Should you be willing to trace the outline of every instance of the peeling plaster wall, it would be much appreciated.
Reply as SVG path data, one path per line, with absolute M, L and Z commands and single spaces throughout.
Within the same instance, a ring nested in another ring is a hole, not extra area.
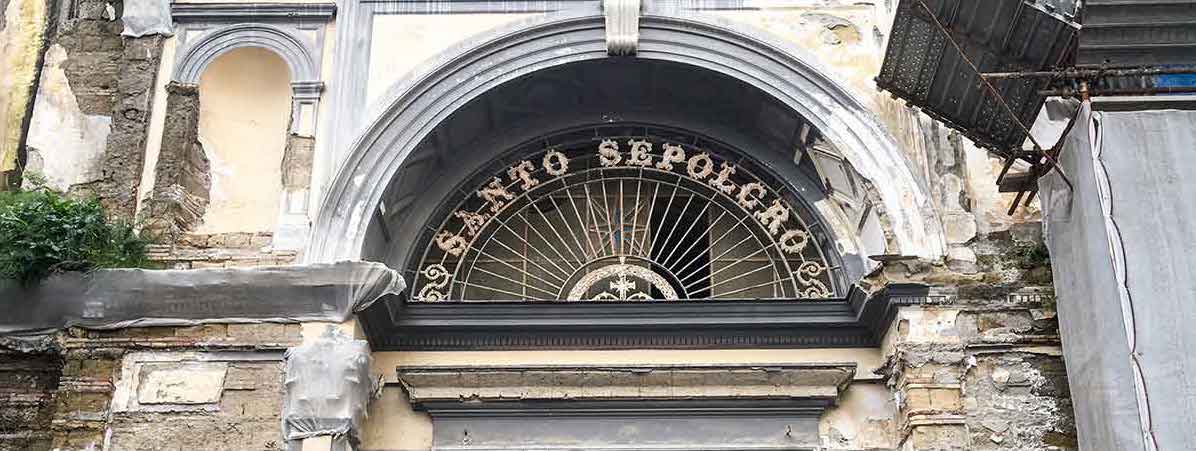
M 268 232 L 274 229 L 278 217 L 279 197 L 282 191 L 282 162 L 287 139 L 291 97 L 290 76 L 285 62 L 271 51 L 258 48 L 239 48 L 231 51 L 214 60 L 201 75 L 199 86 L 201 107 L 199 137 L 210 163 L 211 178 L 210 203 L 200 226 L 195 230 L 199 233 Z
M 46 53 L 28 136 L 28 169 L 43 174 L 53 188 L 77 194 L 96 196 L 112 215 L 129 217 L 134 214 L 141 175 L 153 86 L 161 50 L 161 36 L 127 38 L 120 36 L 123 26 L 119 18 L 123 5 L 120 1 L 88 0 L 72 0 L 64 5 L 57 20 L 57 30 Z
M 5 183 L 5 174 L 17 169 L 19 149 L 23 126 L 28 114 L 28 108 L 33 97 L 38 58 L 43 46 L 43 40 L 47 25 L 47 2 L 40 0 L 0 0 L 0 184 Z
M 111 129 L 112 120 L 110 116 L 99 114 L 88 114 L 82 111 L 64 69 L 68 56 L 63 46 L 55 42 L 47 51 L 27 142 L 28 150 L 28 171 L 39 173 L 44 176 L 49 186 L 61 191 L 67 191 L 77 185 L 86 185 L 100 180 L 103 151 Z

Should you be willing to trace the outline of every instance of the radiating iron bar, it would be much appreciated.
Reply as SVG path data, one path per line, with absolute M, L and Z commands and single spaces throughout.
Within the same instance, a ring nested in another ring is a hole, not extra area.
M 472 269 L 489 275 L 521 286 L 526 289 L 535 290 L 549 295 L 550 296 L 559 296 L 560 289 L 558 288 L 556 293 L 548 291 L 538 287 L 492 272 L 482 267 L 476 266 Z M 524 273 L 527 275 L 532 275 L 528 273 Z
M 618 207 L 617 214 L 619 222 L 618 234 L 619 238 L 618 245 L 619 246 L 618 253 L 622 256 L 627 254 L 624 252 L 625 234 L 626 229 L 624 225 L 625 214 L 624 195 L 624 180 L 620 178 L 618 179 L 619 187 Z
M 527 247 L 554 266 L 557 270 L 568 273 L 565 269 L 554 263 L 548 256 L 543 253 L 507 224 L 506 221 L 496 217 L 494 221 L 509 231 Z M 491 241 L 499 244 L 516 255 L 522 255 L 524 254 L 509 247 L 499 239 L 497 234 L 491 236 L 487 243 Z M 549 270 L 540 265 L 533 258 L 526 258 L 526 261 L 530 262 L 559 280 L 563 283 L 566 281 L 557 277 Z M 523 217 L 523 221 L 531 227 L 530 223 Z M 514 215 L 522 218 L 521 213 Z
M 588 213 L 594 215 L 595 219 L 600 219 L 596 216 L 599 211 L 594 205 L 593 196 L 590 192 L 589 184 L 593 181 L 588 179 L 583 185 L 587 198 L 587 203 Z M 611 222 L 609 212 L 603 211 L 604 219 L 608 226 L 608 230 L 612 235 L 610 242 L 611 255 L 614 255 L 613 236 L 613 230 L 610 225 Z M 598 236 L 599 247 L 605 249 L 606 245 L 602 244 L 601 229 L 601 225 L 595 222 L 595 232 Z M 604 210 L 607 209 L 606 198 L 603 196 L 602 201 Z M 605 179 L 599 179 L 599 181 L 605 187 L 604 183 Z
M 728 297 L 746 291 L 770 285 L 774 286 L 774 296 L 777 294 L 776 287 L 787 281 L 792 281 L 792 276 L 766 282 L 752 286 L 740 288 L 730 292 L 724 293 L 719 297 Z M 710 294 L 713 298 L 713 293 Z
M 709 222 L 707 228 L 698 236 L 700 237 L 707 236 L 712 231 L 714 227 L 728 212 L 725 208 L 723 211 L 714 221 Z M 701 240 L 700 238 L 698 239 L 690 240 L 690 246 L 679 256 L 683 256 L 689 253 Z M 669 268 L 672 254 L 668 258 L 662 261 L 661 265 Z M 687 231 L 683 237 L 689 235 L 690 231 Z M 692 228 L 696 221 L 690 226 Z M 706 207 L 709 207 L 709 202 Z
M 552 232 L 558 239 L 560 243 L 568 252 L 573 260 L 578 262 L 579 266 L 584 264 L 587 259 L 579 257 L 569 245 L 567 240 L 561 235 L 558 229 L 546 215 L 542 211 L 537 204 L 539 202 L 532 202 L 531 205 L 549 227 Z M 555 197 L 551 194 L 546 196 L 553 204 L 562 220 L 562 226 L 568 226 L 568 222 L 564 220 L 563 214 L 560 213 L 559 208 L 555 201 Z M 555 252 L 568 262 L 568 258 L 564 257 L 555 246 L 552 246 Z M 576 238 L 572 237 L 575 243 L 580 247 L 580 243 L 577 243 Z
M 695 220 L 691 221 L 687 229 L 679 238 L 668 255 L 662 260 L 660 260 L 662 266 L 667 266 L 668 262 L 671 261 L 675 253 L 689 236 L 698 222 L 699 221 Z M 714 202 L 707 198 L 707 201 L 702 209 L 697 216 L 700 217 L 706 213 Z M 692 249 L 693 244 L 701 240 L 696 239 L 692 240 L 690 248 Z M 707 232 L 713 227 L 713 223 L 708 223 Z
M 607 203 L 610 201 L 610 196 L 607 190 L 607 186 L 608 178 L 601 178 L 599 181 L 602 188 L 602 203 L 606 217 L 608 231 L 612 255 L 618 255 L 620 250 L 616 249 L 615 234 L 614 228 L 615 226 L 614 213 L 610 210 L 616 207 Z
M 596 210 L 593 204 L 593 199 L 589 187 L 590 180 L 586 180 L 581 183 L 585 197 L 585 204 L 587 208 L 587 218 L 593 217 L 594 221 L 594 225 L 595 233 L 597 234 L 595 248 L 596 249 L 595 258 L 600 258 L 605 256 L 605 245 L 602 240 L 599 222 L 601 219 L 595 214 Z M 589 224 L 583 224 L 588 237 L 590 232 L 589 228 Z
M 543 299 L 534 297 L 527 294 L 516 293 L 505 290 L 466 281 L 458 282 L 467 288 L 471 286 L 504 294 L 512 296 L 516 299 L 541 300 Z M 461 296 L 464 298 L 464 289 Z M 551 296 L 557 296 L 556 294 Z
M 579 269 L 568 264 L 571 261 L 561 253 L 553 243 L 539 231 L 539 227 L 534 226 L 522 211 L 517 215 L 524 221 L 528 228 L 534 232 L 545 244 L 548 247 L 569 267 L 568 272 L 571 273 Z M 540 213 L 540 216 L 544 219 L 550 230 L 552 230 L 563 245 L 568 246 L 556 231 L 555 226 Z M 534 202 L 529 205 L 539 211 Z M 558 265 L 554 265 L 561 269 Z
M 526 269 L 520 268 L 504 260 L 494 256 L 482 250 L 475 247 L 474 250 L 476 250 L 479 256 L 487 258 L 494 262 L 501 264 L 515 271 L 525 274 L 559 290 L 563 285 L 564 281 L 562 279 L 562 285 L 557 285 L 552 282 L 529 273 Z M 471 270 L 477 268 L 479 263 L 476 257 L 474 263 L 468 267 Z M 551 272 L 541 267 L 545 272 Z
M 487 241 L 487 243 L 492 242 L 498 244 L 515 255 L 522 255 L 522 253 L 510 247 L 504 243 L 496 235 L 491 237 L 492 240 Z M 534 259 L 526 258 L 525 261 L 531 263 L 540 269 L 551 275 L 562 283 L 566 281 L 557 277 L 551 271 L 537 263 Z M 496 218 L 496 222 L 508 230 L 530 248 L 533 246 L 521 237 L 511 228 L 502 221 Z M 512 268 L 521 271 L 525 272 L 527 271 L 519 268 Z M 481 248 L 475 248 L 479 252 L 483 252 Z M 540 255 L 547 260 L 550 260 L 546 256 Z M 565 271 L 558 267 L 557 269 L 561 271 Z M 545 279 L 541 281 L 548 283 Z M 539 251 L 532 248 L 538 253 L 540 253 Z M 476 266 L 476 259 L 475 264 Z
M 1181 74 L 1196 74 L 1196 66 L 1182 67 L 1155 67 L 1145 66 L 1131 69 L 1082 69 L 1068 68 L 1052 71 L 1002 72 L 982 73 L 981 77 L 991 80 L 1037 78 L 1062 79 L 1074 80 L 1083 79 L 1091 79 L 1109 77 L 1124 77 Z
M 679 278 L 680 281 L 685 281 L 697 274 L 699 274 L 704 269 L 711 266 L 716 261 L 720 259 L 740 245 L 754 237 L 750 233 L 746 236 L 738 242 L 737 242 L 717 256 L 710 259 L 703 265 L 696 268 L 682 278 Z M 756 252 L 762 251 L 767 248 L 763 247 Z M 712 273 L 709 277 L 713 277 Z
M 591 253 L 589 260 L 593 260 L 598 258 L 598 253 L 589 235 L 588 227 L 585 221 L 580 217 L 580 210 L 577 206 L 575 201 L 569 189 L 569 185 L 566 184 L 564 189 L 567 197 L 569 199 L 582 230 L 582 232 L 588 247 Z M 587 217 L 590 215 L 587 211 Z
M 709 248 L 714 249 L 722 240 L 733 232 L 736 228 L 743 224 L 748 217 L 746 216 L 740 218 L 738 222 L 730 227 L 718 238 L 710 243 Z M 692 260 L 684 266 L 674 272 L 679 276 L 683 270 L 687 269 L 699 260 Z M 736 243 L 737 247 L 740 243 Z
M 741 273 L 733 277 L 720 281 L 717 283 L 710 286 L 711 293 L 712 297 L 714 288 L 727 283 L 743 278 L 761 271 L 767 269 L 772 268 L 773 265 L 770 262 L 758 268 L 747 272 Z M 731 268 L 729 266 L 723 269 Z M 731 266 L 738 264 L 737 262 Z M 777 279 L 773 279 L 774 282 Z
M 1196 87 L 1188 86 L 1178 86 L 1174 87 L 1131 88 L 1100 89 L 1088 87 L 1088 95 L 1093 97 L 1100 96 L 1127 96 L 1144 95 L 1167 94 L 1185 94 L 1196 93 Z M 1042 90 L 1038 91 L 1039 95 L 1046 96 L 1077 97 L 1083 94 L 1082 90 L 1070 88 L 1063 88 L 1062 89 Z
M 713 284 L 715 276 L 728 269 L 753 257 L 763 252 L 767 252 L 767 247 L 762 247 L 751 254 L 734 261 L 722 268 L 712 273 L 708 276 Z M 686 290 L 688 291 L 692 285 L 698 284 L 701 280 L 700 279 L 689 283 L 690 284 L 685 285 Z M 713 259 L 708 263 L 712 264 L 717 261 L 720 261 L 717 259 Z M 769 268 L 773 266 L 770 264 L 763 267 L 764 268 Z
M 650 258 L 650 248 L 645 253 L 645 247 L 648 243 L 651 234 L 653 230 L 652 223 L 652 216 L 654 213 L 654 208 L 659 195 L 659 190 L 663 182 L 659 181 L 654 181 L 654 186 L 653 193 L 649 207 L 646 224 L 642 240 L 639 241 L 638 245 L 640 255 L 646 258 Z M 678 186 L 674 186 L 674 190 L 676 190 Z
M 549 198 L 553 205 L 555 210 L 560 218 L 562 219 L 562 223 L 567 229 L 571 238 L 578 247 L 578 251 L 582 254 L 579 260 L 583 266 L 585 262 L 589 261 L 590 257 L 586 252 L 586 248 L 582 245 L 580 240 L 576 236 L 568 220 L 564 214 L 561 205 L 556 201 L 556 197 L 550 195 Z M 578 256 L 566 244 L 566 248 L 570 251 L 571 255 Z
M 695 197 L 698 197 L 692 193 L 687 198 L 682 210 L 678 214 L 678 218 L 672 222 L 673 224 L 667 237 L 661 242 L 662 246 L 661 251 L 662 256 L 665 250 L 664 246 L 667 246 L 672 240 L 672 238 L 680 222 L 684 220 L 684 216 Z M 679 243 L 674 245 L 675 247 L 679 246 Z M 683 235 L 679 240 L 684 238 Z
M 643 170 L 641 168 L 636 179 L 636 192 L 634 198 L 635 203 L 632 211 L 633 215 L 631 219 L 631 232 L 629 240 L 625 240 L 628 244 L 628 248 L 625 254 L 630 254 L 634 251 L 634 247 L 636 236 L 636 230 L 638 226 L 638 218 L 640 210 L 640 200 L 643 178 Z
M 677 180 L 674 184 L 673 190 L 670 195 L 669 200 L 665 207 L 665 213 L 667 219 L 667 213 L 671 210 L 671 206 L 675 198 L 676 193 L 680 186 L 681 180 L 680 176 L 678 176 Z M 653 251 L 657 242 L 657 238 L 659 237 L 659 233 L 655 233 L 652 237 L 652 248 L 649 248 L 647 253 L 645 254 L 650 260 L 652 257 Z

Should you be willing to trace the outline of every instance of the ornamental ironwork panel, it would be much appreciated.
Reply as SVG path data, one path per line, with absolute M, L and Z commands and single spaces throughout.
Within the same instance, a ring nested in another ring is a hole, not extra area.
M 527 152 L 478 178 L 480 183 L 462 189 L 458 204 L 444 213 L 438 226 L 429 231 L 415 274 L 411 300 L 421 303 L 454 300 L 585 300 L 600 301 L 775 298 L 828 298 L 837 294 L 836 259 L 827 259 L 830 242 L 803 201 L 759 164 L 730 150 L 699 147 L 697 138 L 642 136 L 597 136 Z

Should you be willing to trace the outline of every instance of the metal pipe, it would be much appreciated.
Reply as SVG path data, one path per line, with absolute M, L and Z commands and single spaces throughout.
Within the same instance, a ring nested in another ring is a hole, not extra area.
M 1142 88 L 1108 89 L 1097 89 L 1089 88 L 1088 95 L 1093 97 L 1100 96 L 1124 96 L 1145 95 L 1168 94 L 1187 94 L 1196 93 L 1196 87 L 1164 87 Z M 1050 97 L 1054 96 L 1069 97 L 1075 97 L 1080 96 L 1084 93 L 1080 90 L 1069 88 L 1060 88 L 1062 89 L 1042 90 L 1038 91 L 1039 95 Z
M 1070 79 L 1085 79 L 1107 77 L 1149 76 L 1158 75 L 1185 74 L 1196 74 L 1196 65 L 1187 67 L 1144 67 L 1128 69 L 1079 69 L 1071 68 L 1053 71 L 1006 72 L 992 73 L 984 73 L 980 76 L 989 80 L 1035 78 Z

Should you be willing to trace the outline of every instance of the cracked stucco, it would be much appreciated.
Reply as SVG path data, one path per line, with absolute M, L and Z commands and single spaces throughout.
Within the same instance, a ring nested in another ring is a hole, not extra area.
M 27 143 L 29 150 L 29 170 L 44 175 L 49 186 L 65 192 L 75 185 L 90 183 L 101 179 L 100 161 L 111 129 L 112 119 L 107 116 L 86 114 L 81 110 L 64 69 L 67 58 L 67 50 L 56 42 L 47 50 Z
M 38 0 L 0 0 L 0 173 L 15 169 L 22 128 L 33 87 L 37 60 L 46 26 L 46 3 Z

